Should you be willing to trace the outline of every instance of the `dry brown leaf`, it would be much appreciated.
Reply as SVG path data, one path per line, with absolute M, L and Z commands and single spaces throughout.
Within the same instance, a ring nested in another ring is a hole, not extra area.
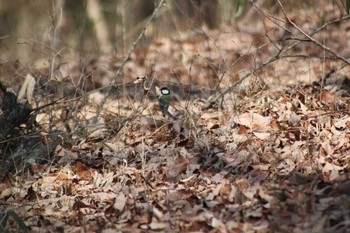
M 99 202 L 111 202 L 111 200 L 112 200 L 118 197 L 120 197 L 115 194 L 116 193 L 110 192 L 96 192 L 89 195 L 95 200 Z
M 254 135 L 258 138 L 262 140 L 265 140 L 269 138 L 270 137 L 270 133 L 265 133 L 257 132 L 253 132 Z
M 208 120 L 206 121 L 207 129 L 210 130 L 219 128 L 219 124 L 218 120 Z
M 88 136 L 88 138 L 93 139 L 98 139 L 105 138 L 109 133 L 108 129 L 106 128 L 102 128 L 93 130 L 92 131 Z
M 237 187 L 241 190 L 244 190 L 250 187 L 250 182 L 246 179 L 243 178 L 236 181 L 236 183 Z
M 270 130 L 271 128 L 270 124 L 271 120 L 271 117 L 265 117 L 253 112 L 248 112 L 250 113 L 244 113 L 237 116 L 233 117 L 233 121 L 238 124 L 242 125 L 249 128 L 253 130 Z
M 157 221 L 162 221 L 164 217 L 164 216 L 163 212 L 156 207 L 153 207 L 152 210 L 153 215 L 159 220 Z
M 280 130 L 280 126 L 277 120 L 276 119 L 272 119 L 271 124 L 272 129 L 275 131 L 279 131 Z
M 184 179 L 181 179 L 180 182 L 185 183 L 189 182 L 197 176 L 194 175 L 192 175 Z M 1 192 L 1 188 L 0 190 Z
M 248 133 L 249 132 L 249 128 L 245 126 L 241 125 L 239 125 L 238 135 L 239 134 L 240 135 L 244 135 Z
M 218 230 L 218 232 L 226 232 L 226 228 L 224 223 L 218 219 L 214 217 L 211 220 L 211 221 L 210 225 Z
M 338 98 L 339 100 L 339 97 L 335 94 L 328 91 L 324 91 L 326 90 L 322 91 L 322 92 L 320 96 L 320 101 L 325 104 L 332 109 L 334 109 L 336 104 L 336 99 Z
M 123 148 L 120 144 L 116 143 L 112 143 L 106 142 L 104 144 L 115 153 L 117 153 Z
M 149 214 L 143 214 L 145 215 L 137 216 L 135 217 L 137 221 L 140 225 L 145 224 L 147 224 L 151 222 L 151 215 Z
M 259 182 L 258 183 L 263 181 L 269 176 L 270 172 L 269 173 L 270 165 L 271 164 L 267 164 L 265 165 L 266 169 L 262 168 L 260 167 L 262 166 L 255 167 L 257 166 L 255 166 L 253 171 L 249 174 L 250 179 L 255 183 L 255 182 Z M 260 170 L 260 169 L 264 169 L 265 170 Z
M 0 193 L 2 193 L 2 192 L 10 187 L 10 184 L 4 183 L 0 183 Z
M 176 178 L 181 174 L 186 171 L 188 164 L 188 162 L 187 161 L 173 165 L 169 170 L 168 173 L 169 178 Z
M 338 179 L 340 178 L 340 176 L 339 171 L 343 170 L 343 168 L 339 166 L 337 166 L 328 162 L 326 162 L 322 169 L 323 178 L 325 182 L 333 182 Z
M 300 108 L 302 112 L 302 114 L 307 115 L 309 113 L 308 110 L 307 106 L 305 106 L 299 99 L 298 102 L 300 106 Z
M 226 199 L 229 199 L 229 197 L 231 193 L 232 188 L 230 184 L 224 184 L 222 185 L 221 185 L 219 193 L 220 193 L 220 195 Z
M 76 167 L 76 173 L 79 177 L 80 178 L 86 180 L 91 180 L 93 177 L 94 172 L 95 174 L 94 170 L 93 170 L 89 168 L 84 164 L 79 162 L 77 162 Z
M 113 203 L 113 208 L 121 212 L 124 210 L 127 200 L 126 196 L 121 192 L 118 192 L 120 193 L 116 196 L 114 204 Z
M 3 190 L 0 195 L 0 199 L 6 199 L 12 195 L 13 193 L 13 189 L 11 188 L 7 188 Z
M 167 195 L 166 194 L 165 200 L 173 202 L 180 200 L 186 200 L 187 198 L 191 197 L 193 193 L 191 192 L 193 191 L 185 190 L 180 190 L 178 191 L 177 191 L 170 193 Z
M 299 126 L 300 122 L 302 118 L 302 116 L 295 113 L 295 112 L 291 111 L 287 116 L 287 119 L 289 123 L 293 126 Z
M 150 229 L 155 230 L 160 230 L 169 229 L 170 227 L 169 223 L 163 222 L 157 222 L 157 221 L 153 219 L 151 223 L 149 225 Z
M 349 129 L 350 123 L 350 118 L 349 116 L 345 116 L 345 117 L 338 119 L 335 120 L 334 125 L 335 127 L 339 129 L 340 128 Z
M 89 204 L 87 204 L 79 200 L 76 200 L 73 205 L 72 207 L 72 211 L 73 210 L 77 211 L 83 208 L 90 208 L 94 207 Z
M 159 40 L 134 50 L 122 70 L 123 76 L 114 81 L 115 72 L 121 65 L 124 56 L 117 51 L 114 57 L 94 55 L 92 59 L 70 59 L 62 77 L 58 83 L 47 82 L 51 69 L 51 63 L 35 88 L 27 88 L 27 92 L 35 91 L 39 106 L 50 99 L 41 97 L 47 89 L 55 92 L 46 97 L 57 96 L 54 86 L 69 83 L 67 90 L 80 95 L 97 87 L 103 87 L 112 82 L 116 84 L 102 110 L 97 127 L 87 127 L 106 91 L 90 93 L 88 103 L 69 95 L 52 108 L 45 108 L 37 117 L 44 130 L 69 129 L 69 141 L 56 150 L 53 155 L 60 162 L 37 166 L 33 165 L 23 172 L 9 176 L 7 185 L 0 187 L 6 207 L 14 210 L 31 230 L 38 232 L 45 228 L 50 232 L 208 232 L 212 233 L 227 232 L 346 232 L 349 228 L 347 203 L 350 173 L 350 127 L 348 91 L 350 87 L 349 67 L 334 59 L 324 59 L 321 67 L 319 59 L 304 60 L 297 56 L 272 62 L 266 68 L 254 70 L 254 75 L 243 81 L 241 91 L 224 94 L 220 106 L 204 111 L 200 108 L 214 90 L 223 91 L 276 53 L 276 48 L 271 41 L 282 38 L 279 42 L 286 48 L 292 43 L 282 28 L 272 22 L 269 14 L 263 22 L 256 20 L 250 25 L 246 23 L 227 27 L 222 25 L 216 30 L 206 29 L 204 33 L 184 33 L 180 38 Z M 291 19 L 304 28 L 316 28 L 322 14 L 317 14 L 320 10 L 330 14 L 328 18 L 339 19 L 339 13 L 328 0 L 307 9 L 307 13 L 296 5 L 284 0 L 283 5 Z M 172 122 L 162 116 L 156 96 L 156 89 L 163 86 L 171 87 L 175 97 L 170 108 L 175 107 L 182 119 Z M 341 19 L 338 23 L 327 25 L 327 37 L 348 54 L 350 50 L 347 38 L 348 24 Z M 323 52 L 316 46 L 307 46 L 303 40 L 293 53 L 313 56 Z M 15 62 L 9 77 L 2 77 L 5 81 L 25 76 L 28 69 Z M 143 85 L 146 96 L 142 100 L 137 98 L 138 90 L 134 84 L 143 84 L 143 79 L 133 82 L 139 74 L 151 79 L 152 85 Z M 4 142 L 4 153 L 13 151 L 16 141 L 21 141 L 23 137 L 8 137 Z M 18 128 L 20 135 L 31 131 L 26 124 Z M 283 18 L 283 12 L 270 12 L 275 18 Z M 70 167 L 78 159 L 88 165 L 78 164 L 75 169 Z M 324 77 L 325 86 L 313 85 L 320 82 L 319 77 Z M 293 34 L 297 31 L 292 26 L 287 29 Z M 322 34 L 315 34 L 315 39 L 322 40 Z M 223 57 L 229 66 L 222 67 Z M 80 83 L 87 83 L 82 92 Z M 105 122 L 109 132 L 103 131 Z M 5 227 L 13 227 L 13 220 Z M 100 140 L 89 140 L 89 135 Z M 264 39 L 266 32 L 271 40 Z M 36 73 L 36 65 L 30 70 Z M 113 132 L 121 126 L 120 132 Z M 9 187 L 21 187 L 16 190 Z

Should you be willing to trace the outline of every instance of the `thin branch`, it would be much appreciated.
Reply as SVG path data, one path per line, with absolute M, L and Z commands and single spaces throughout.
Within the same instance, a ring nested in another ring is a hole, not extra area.
M 159 3 L 155 9 L 141 32 L 136 40 L 137 41 L 134 41 L 129 49 L 127 56 L 124 59 L 121 65 L 117 71 L 115 77 L 108 85 L 107 90 L 105 94 L 97 111 L 93 121 L 92 120 L 92 124 L 96 124 L 100 115 L 104 105 L 106 102 L 113 85 L 115 81 L 119 76 L 122 72 L 122 70 L 124 66 L 130 58 L 130 57 L 132 53 L 135 49 L 137 45 L 144 35 L 145 32 L 148 27 L 153 19 L 156 15 L 161 6 L 163 6 L 164 0 L 160 0 Z
M 259 70 L 273 62 L 287 55 L 284 54 L 301 43 L 303 41 L 297 41 L 289 46 L 283 49 L 283 48 L 269 58 L 263 63 L 256 67 L 255 67 L 248 72 L 241 78 L 235 82 L 230 86 L 226 88 L 221 92 L 217 92 L 212 95 L 202 106 L 202 110 L 207 109 L 211 107 L 221 98 L 226 94 L 230 92 L 238 85 L 253 74 L 254 74 L 255 71 Z M 317 29 L 313 32 L 312 32 L 310 37 L 316 34 L 321 31 L 328 26 L 345 20 L 350 19 L 349 15 L 342 18 L 331 21 L 326 23 Z M 345 60 L 346 65 L 350 63 L 344 58 L 342 59 L 338 57 L 340 56 L 335 56 L 339 59 L 343 61 Z M 256 7 L 253 1 L 251 0 L 249 1 Z M 274 21 L 270 19 L 272 22 Z M 261 12 L 260 9 L 259 12 Z
M 202 110 L 210 108 L 210 107 L 218 101 L 221 97 L 230 92 L 239 84 L 243 82 L 246 78 L 250 77 L 255 71 L 259 70 L 269 64 L 275 61 L 279 58 L 279 54 L 277 54 L 269 58 L 268 60 L 257 67 L 254 68 L 247 73 L 240 79 L 235 82 L 230 86 L 226 88 L 221 92 L 217 92 L 212 96 L 211 96 L 205 104 L 201 107 L 202 109 Z
M 315 39 L 311 36 L 309 35 L 296 25 L 288 16 L 283 6 L 280 1 L 281 0 L 277 0 L 282 10 L 282 11 L 288 22 L 300 32 L 309 40 L 329 53 L 333 54 L 337 59 L 341 60 L 347 64 L 350 65 L 350 62 L 344 57 L 340 55 L 339 54 Z
M 200 34 L 204 35 L 206 39 L 208 39 L 218 52 L 221 58 L 221 60 L 224 65 L 224 67 L 218 67 L 219 72 L 222 71 L 221 79 L 220 77 L 219 80 L 216 87 L 215 86 L 215 90 L 217 90 L 219 86 L 221 81 L 223 78 L 225 73 L 229 70 L 229 66 L 227 61 L 220 47 L 210 35 L 204 30 L 200 27 L 196 27 L 194 31 L 198 34 Z M 183 16 L 194 26 L 198 26 L 196 24 L 191 17 L 186 14 L 181 8 L 175 0 L 174 3 L 177 9 L 181 14 Z M 218 78 L 219 77 L 219 73 L 217 73 Z

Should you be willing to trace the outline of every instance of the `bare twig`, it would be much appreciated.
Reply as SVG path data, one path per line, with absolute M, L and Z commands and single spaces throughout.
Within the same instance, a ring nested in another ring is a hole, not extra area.
M 201 108 L 204 110 L 209 108 L 218 101 L 221 97 L 230 92 L 239 84 L 243 82 L 246 78 L 250 77 L 255 71 L 259 70 L 269 64 L 277 60 L 278 60 L 279 56 L 279 53 L 278 53 L 260 65 L 254 68 L 243 76 L 242 78 L 235 82 L 230 86 L 226 88 L 221 92 L 220 93 L 218 92 L 214 93 L 208 100 Z
M 226 88 L 221 92 L 217 92 L 212 95 L 202 106 L 202 110 L 207 109 L 211 107 L 221 98 L 226 94 L 230 92 L 238 85 L 257 71 L 281 58 L 285 58 L 286 56 L 286 52 L 287 52 L 301 43 L 303 41 L 298 41 L 285 48 L 280 49 L 280 50 L 269 58 L 263 63 L 255 67 L 249 71 L 241 78 L 235 82 L 230 86 Z M 314 35 L 321 31 L 328 26 L 332 24 L 338 23 L 342 21 L 350 19 L 350 16 L 345 16 L 345 17 L 328 22 L 323 25 L 310 34 L 310 38 Z M 344 57 L 340 58 L 342 56 L 336 55 L 336 59 L 337 58 L 343 61 L 347 64 L 349 64 L 349 63 Z M 254 2 L 250 1 L 255 7 Z M 260 9 L 259 12 L 263 12 Z M 273 21 L 269 18 L 273 23 L 275 21 Z M 335 52 L 333 51 L 333 56 L 334 54 Z
M 337 59 L 341 60 L 347 64 L 350 65 L 350 62 L 344 57 L 340 55 L 339 54 L 315 39 L 311 36 L 309 35 L 296 25 L 288 16 L 283 6 L 280 1 L 281 0 L 277 0 L 282 10 L 282 11 L 288 22 L 289 23 L 305 36 L 306 38 L 312 42 L 326 51 L 334 55 Z
M 127 56 L 124 59 L 121 65 L 117 71 L 115 77 L 108 85 L 107 90 L 96 113 L 96 115 L 93 121 L 92 120 L 92 124 L 96 124 L 104 105 L 106 102 L 113 85 L 115 81 L 119 76 L 122 72 L 122 70 L 124 66 L 130 58 L 131 55 L 134 50 L 141 39 L 144 35 L 146 30 L 162 5 L 163 5 L 164 1 L 165 0 L 160 0 L 158 4 L 150 17 L 142 31 L 139 35 L 135 42 L 134 41 L 129 49 Z
M 229 66 L 227 61 L 219 45 L 215 41 L 205 30 L 200 27 L 197 27 L 195 31 L 196 33 L 201 34 L 205 36 L 205 39 L 209 40 L 210 42 L 215 48 L 218 52 L 221 58 L 222 64 L 225 66 L 223 67 L 222 68 L 220 64 L 219 66 L 219 72 L 222 71 L 221 77 L 217 83 L 215 90 L 217 90 L 223 78 L 225 73 L 229 71 Z M 175 1 L 174 3 L 176 7 L 182 15 L 182 16 L 187 17 L 185 18 L 190 21 L 193 26 L 197 26 L 196 24 L 191 17 L 187 15 Z M 219 73 L 217 73 L 218 78 L 219 77 Z

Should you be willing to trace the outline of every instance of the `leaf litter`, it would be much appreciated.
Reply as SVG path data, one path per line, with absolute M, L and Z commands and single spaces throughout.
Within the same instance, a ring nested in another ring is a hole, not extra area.
M 159 84 L 172 81 L 172 76 L 177 76 L 179 83 L 188 84 L 188 70 L 191 66 L 191 76 L 196 78 L 193 84 L 204 89 L 187 100 L 178 93 L 171 110 L 180 116 L 180 120 L 172 121 L 163 116 L 152 99 L 145 101 L 143 114 L 138 114 L 119 129 L 119 117 L 131 114 L 140 103 L 120 96 L 108 103 L 99 129 L 93 130 L 71 147 L 60 146 L 55 150 L 56 162 L 11 178 L 1 184 L 1 204 L 14 210 L 34 232 L 56 232 L 63 228 L 67 232 L 271 232 L 346 232 L 350 225 L 349 186 L 350 170 L 350 141 L 349 92 L 341 91 L 342 84 L 329 84 L 328 90 L 323 90 L 317 85 L 313 85 L 308 78 L 319 81 L 318 65 L 312 61 L 308 64 L 300 63 L 297 59 L 273 65 L 259 76 L 266 82 L 266 86 L 259 88 L 251 82 L 245 83 L 236 91 L 222 99 L 221 107 L 201 111 L 200 106 L 215 82 L 218 70 L 214 66 L 220 63 L 220 55 L 215 47 L 208 47 L 206 37 L 198 35 L 185 41 L 165 39 L 152 43 L 144 53 L 144 61 L 155 61 L 155 79 Z M 243 40 L 238 34 L 221 34 L 214 30 L 210 35 L 216 38 L 224 56 L 233 61 L 237 59 L 231 52 L 250 49 L 247 45 L 252 39 L 246 33 Z M 138 73 L 146 73 L 147 65 L 138 63 L 135 58 L 140 54 L 134 53 L 124 73 L 132 78 Z M 89 120 L 95 115 L 96 94 L 89 105 L 82 108 L 78 115 L 80 120 Z M 219 86 L 224 87 L 230 84 L 234 76 L 225 75 Z M 290 80 L 288 69 L 293 71 L 298 80 Z M 341 72 L 350 71 L 345 66 L 337 75 L 345 80 Z M 241 74 L 234 65 L 229 73 Z M 340 64 L 334 62 L 325 65 L 339 68 Z M 242 71 L 251 65 L 241 65 Z M 119 130 L 117 134 L 111 134 L 115 128 Z M 208 61 L 208 55 L 213 62 Z

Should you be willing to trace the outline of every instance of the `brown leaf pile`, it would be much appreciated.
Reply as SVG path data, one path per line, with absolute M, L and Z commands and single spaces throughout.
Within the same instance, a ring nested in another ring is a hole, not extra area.
M 300 232 L 346 232 L 350 226 L 350 115 L 348 67 L 342 68 L 340 62 L 325 60 L 306 60 L 294 59 L 278 61 L 260 72 L 225 97 L 216 109 L 200 110 L 200 106 L 205 100 L 198 98 L 179 98 L 170 109 L 181 118 L 177 121 L 168 120 L 158 111 L 156 101 L 148 100 L 142 112 L 139 112 L 119 129 L 122 116 L 135 112 L 139 102 L 125 98 L 118 98 L 108 103 L 101 121 L 102 128 L 75 139 L 73 147 L 60 146 L 56 149 L 54 164 L 32 165 L 31 171 L 5 180 L 0 185 L 1 206 L 13 209 L 33 232 Z M 200 36 L 182 41 L 163 40 L 152 43 L 145 51 L 137 51 L 124 70 L 125 77 L 131 78 L 146 72 L 151 60 L 155 61 L 155 78 L 161 83 L 177 79 L 179 84 L 190 84 L 190 75 L 195 86 L 211 88 L 219 82 L 217 77 L 224 77 L 218 86 L 225 87 L 241 76 L 241 72 L 248 69 L 254 62 L 264 61 L 266 54 L 257 53 L 255 59 L 249 53 L 268 40 L 244 33 L 220 33 L 214 30 L 210 35 L 220 47 L 214 46 L 208 38 Z M 79 109 L 79 120 L 91 120 L 96 110 L 95 100 L 91 98 L 92 103 Z M 320 67 L 324 61 L 324 69 L 335 68 L 323 86 L 318 85 L 323 74 Z M 222 55 L 232 62 L 232 70 L 221 71 Z M 6 227 L 16 229 L 15 222 L 10 219 Z M 293 52 L 307 51 L 303 47 Z M 239 51 L 246 54 L 243 60 Z M 120 130 L 116 134 L 112 134 L 116 128 Z M 268 53 L 272 46 L 263 50 Z

